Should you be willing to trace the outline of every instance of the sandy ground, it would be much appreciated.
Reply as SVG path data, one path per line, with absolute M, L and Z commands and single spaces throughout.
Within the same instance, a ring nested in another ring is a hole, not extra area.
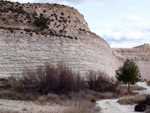
M 134 110 L 134 106 L 132 105 L 133 106 L 129 105 L 121 105 L 118 103 L 117 102 L 118 99 L 105 99 L 107 100 L 98 101 L 98 107 L 99 105 L 101 109 L 101 113 L 135 113 Z
M 138 93 L 141 95 L 145 94 L 148 95 L 149 94 L 150 96 L 150 86 L 147 86 L 146 82 L 138 82 L 137 85 L 139 86 L 141 86 L 147 89 L 145 90 L 143 90 Z
M 11 111 L 9 113 L 13 113 L 12 111 L 18 111 L 20 113 L 47 113 L 51 112 L 49 113 L 54 113 L 58 112 L 59 113 L 65 109 L 66 107 L 55 104 L 50 104 L 48 103 L 45 105 L 38 104 L 33 102 L 25 101 L 20 101 L 8 100 L 0 99 L 0 113 L 4 111 L 9 111 L 7 110 Z M 122 105 L 118 103 L 117 102 L 118 99 L 107 99 L 103 100 L 97 101 L 97 106 L 100 106 L 101 110 L 101 112 L 99 113 L 135 113 L 134 110 L 134 105 Z M 150 94 L 150 87 L 145 84 L 147 83 L 143 82 L 140 82 L 136 84 L 140 86 L 141 86 L 147 89 L 145 90 L 143 90 L 138 93 L 141 95 L 146 94 Z
M 64 109 L 66 108 L 64 106 L 60 106 L 55 104 L 54 105 L 50 104 L 42 105 L 27 101 L 20 101 L 8 100 L 0 99 L 0 113 L 6 111 L 18 111 L 20 113 L 48 113 L 49 110 L 50 113 L 54 113 L 58 111 L 60 112 Z
M 118 99 L 104 99 L 106 100 L 97 101 L 97 106 L 100 106 L 101 110 L 101 113 L 135 113 L 134 111 L 134 106 L 136 105 L 122 105 L 118 103 L 117 104 Z M 141 86 L 147 89 L 140 91 L 139 92 L 140 95 L 145 94 L 150 94 L 150 86 L 147 86 L 145 82 L 138 82 L 137 85 L 140 86 Z M 136 113 L 140 113 L 141 112 L 136 112 Z

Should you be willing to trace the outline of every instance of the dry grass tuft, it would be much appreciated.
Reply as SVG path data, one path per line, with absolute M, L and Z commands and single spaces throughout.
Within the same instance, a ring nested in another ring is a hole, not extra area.
M 37 100 L 38 96 L 39 95 L 32 94 L 18 93 L 14 91 L 10 90 L 0 90 L 0 98 L 2 99 L 15 100 L 28 100 L 32 101 Z
M 120 97 L 128 95 L 133 96 L 138 94 L 138 90 L 142 90 L 146 89 L 140 86 L 135 85 L 131 85 L 130 88 L 131 92 L 128 92 L 127 87 L 127 85 L 121 84 L 120 85 L 119 84 L 117 88 L 119 91 L 118 92 L 118 96 L 120 96 Z
M 0 113 L 20 113 L 18 111 L 10 110 L 6 110 L 0 109 Z
M 37 103 L 42 104 L 42 105 L 47 103 L 48 102 L 52 103 L 59 104 L 63 101 L 58 95 L 54 94 L 51 94 L 51 93 L 47 95 L 43 95 L 41 96 L 39 95 L 37 100 L 34 101 Z
M 92 70 L 88 70 L 90 71 L 88 72 L 86 77 L 84 78 L 86 79 L 88 84 L 88 88 L 95 91 L 104 92 L 109 92 L 107 91 L 112 92 L 118 92 L 117 88 L 118 84 L 115 84 L 113 80 L 114 79 L 109 78 L 107 74 L 103 72 L 99 71 L 96 72 Z
M 126 97 L 122 97 L 117 101 L 121 104 L 131 104 L 132 105 L 140 102 L 145 100 L 146 98 L 146 96 L 128 96 L 130 97 L 124 96 Z
M 64 101 L 63 104 L 65 106 L 70 107 L 63 112 L 61 113 L 95 113 L 100 111 L 100 108 L 96 107 L 95 104 L 94 104 L 91 102 L 87 100 L 82 100 L 78 101 L 66 100 L 68 101 Z
M 106 92 L 104 93 L 99 93 L 98 98 L 101 99 L 113 99 L 118 97 L 118 95 L 114 93 L 110 92 Z

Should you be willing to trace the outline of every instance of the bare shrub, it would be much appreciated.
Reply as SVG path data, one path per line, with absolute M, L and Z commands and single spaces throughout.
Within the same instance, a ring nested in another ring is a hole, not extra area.
M 87 74 L 86 78 L 88 85 L 89 89 L 96 90 L 94 91 L 108 92 L 106 91 L 111 92 L 116 92 L 117 90 L 117 84 L 114 84 L 112 80 L 109 78 L 108 79 L 108 75 L 103 72 L 97 71 L 99 72 L 96 72 L 92 70 L 90 70 Z
M 65 66 L 61 63 L 59 63 L 57 67 L 55 67 L 47 63 L 45 66 L 39 66 L 36 70 L 26 69 L 23 72 L 23 77 L 13 79 L 16 80 L 13 85 L 14 88 L 19 92 L 25 92 L 34 93 L 45 94 L 52 93 L 63 94 L 61 93 L 66 94 L 71 91 L 76 92 L 83 88 L 84 84 L 83 80 L 82 79 L 79 74 L 73 73 L 72 70 Z

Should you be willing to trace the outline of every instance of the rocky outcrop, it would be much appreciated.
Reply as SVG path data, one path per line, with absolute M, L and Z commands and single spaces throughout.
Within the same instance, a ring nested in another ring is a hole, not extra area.
M 37 29 L 35 30 L 36 25 L 35 27 L 34 21 L 42 14 L 45 18 L 48 18 L 48 20 L 46 28 L 42 31 L 44 34 L 71 35 L 76 34 L 81 31 L 90 31 L 87 24 L 84 19 L 84 16 L 81 14 L 75 9 L 67 6 L 55 4 L 22 4 L 13 2 L 1 1 L 0 2 L 0 25 L 2 27 L 7 27 L 25 29 L 31 30 L 29 29 L 34 29 L 34 31 L 38 33 L 38 31 Z
M 55 65 L 61 61 L 65 63 L 68 66 L 73 69 L 73 71 L 79 72 L 83 75 L 91 69 L 96 70 L 100 70 L 106 72 L 110 77 L 114 77 L 115 71 L 121 64 L 121 59 L 119 59 L 119 56 L 116 57 L 114 52 L 107 43 L 100 37 L 90 31 L 87 24 L 84 19 L 83 15 L 80 14 L 76 9 L 66 6 L 59 5 L 55 4 L 22 4 L 10 2 L 3 2 L 4 5 L 0 4 L 1 5 L 0 12 L 1 10 L 0 23 L 1 26 L 0 29 L 0 76 L 10 76 L 21 75 L 22 71 L 25 67 L 31 68 L 35 68 L 39 65 L 43 65 L 44 63 L 49 62 Z M 38 28 L 34 25 L 34 20 L 40 16 L 40 14 L 49 19 L 46 26 L 43 30 Z
M 79 13 L 76 9 L 67 6 L 55 4 L 23 4 L 5 1 L 0 1 L 0 76 L 20 76 L 24 68 L 27 67 L 33 69 L 40 65 L 42 65 L 47 62 L 55 65 L 60 62 L 64 62 L 68 67 L 72 68 L 74 72 L 79 72 L 83 75 L 91 69 L 96 71 L 100 70 L 105 72 L 111 77 L 115 77 L 115 71 L 122 65 L 124 60 L 128 58 L 133 60 L 139 65 L 143 78 L 149 78 L 150 70 L 149 72 L 150 64 L 150 48 L 148 44 L 147 44 L 129 49 L 112 49 L 105 40 L 90 31 L 86 22 L 83 15 Z M 46 26 L 42 29 L 35 26 L 34 21 L 41 16 L 40 15 L 48 19 Z

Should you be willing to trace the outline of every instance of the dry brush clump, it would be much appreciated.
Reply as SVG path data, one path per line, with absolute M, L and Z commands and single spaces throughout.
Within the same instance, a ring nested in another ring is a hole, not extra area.
M 94 90 L 94 91 L 103 92 L 118 92 L 117 88 L 118 84 L 114 83 L 112 79 L 108 78 L 108 75 L 106 73 L 99 71 L 95 72 L 97 71 L 90 70 L 87 74 L 86 79 L 87 80 L 88 88 Z
M 76 100 L 87 100 L 93 102 L 100 99 L 112 98 L 116 98 L 118 95 L 119 90 L 117 88 L 117 84 L 110 79 L 109 79 L 105 73 L 99 71 L 97 72 L 93 71 L 89 71 L 87 74 L 86 78 L 81 78 L 80 74 L 72 72 L 72 70 L 67 67 L 62 63 L 60 63 L 56 66 L 53 66 L 47 63 L 43 66 L 39 66 L 36 70 L 30 69 L 24 69 L 22 77 L 13 77 L 9 78 L 9 81 L 8 81 L 11 86 L 8 90 L 5 89 L 0 91 L 0 98 L 6 99 L 23 100 L 28 100 L 37 101 L 41 103 L 45 103 L 45 102 L 50 100 L 52 102 L 59 103 L 63 100 L 69 99 Z
M 145 88 L 142 87 L 137 85 L 131 85 L 130 88 L 130 92 L 128 91 L 127 86 L 127 85 L 121 83 L 118 85 L 119 95 L 120 97 L 127 96 L 125 95 L 133 96 L 138 95 L 138 91 L 140 90 L 144 90 Z
M 126 104 L 124 105 L 128 104 L 132 105 L 140 102 L 145 100 L 147 98 L 145 96 L 139 95 L 134 96 L 136 95 L 132 96 L 126 96 L 119 98 L 118 103 L 122 104 Z
M 45 64 L 45 66 L 39 66 L 36 70 L 26 69 L 24 70 L 23 75 L 24 76 L 15 78 L 14 77 L 13 88 L 19 92 L 26 92 L 31 93 L 46 94 L 51 93 L 62 94 L 66 94 L 69 92 L 74 91 L 72 92 L 77 92 L 83 88 L 84 84 L 83 80 L 82 79 L 79 74 L 73 73 L 72 70 L 67 67 L 61 63 L 57 66 L 55 67 L 49 64 Z
M 78 101 L 70 100 L 65 100 L 63 103 L 64 107 L 65 106 L 70 108 L 65 109 L 62 113 L 99 113 L 100 109 L 99 107 L 95 105 L 97 103 L 93 103 L 87 100 L 76 100 Z
M 109 98 L 113 98 L 117 97 L 116 92 L 116 84 L 114 84 L 111 80 L 106 78 L 103 73 L 97 72 L 92 72 L 88 75 L 86 79 L 81 78 L 79 74 L 75 73 L 73 73 L 71 69 L 67 68 L 66 66 L 61 63 L 59 64 L 55 67 L 47 63 L 43 66 L 39 66 L 38 68 L 34 70 L 28 69 L 24 69 L 22 77 L 12 77 L 8 79 L 8 83 L 10 84 L 10 88 L 0 90 L 0 98 L 4 99 L 23 100 L 27 100 L 36 101 L 40 103 L 45 103 L 49 101 L 56 103 L 61 103 L 61 101 L 69 99 L 72 100 L 87 100 L 91 102 L 95 102 L 96 100 Z M 93 81 L 94 80 L 90 78 L 97 76 L 96 74 L 94 75 L 93 73 L 98 73 L 99 76 Z

